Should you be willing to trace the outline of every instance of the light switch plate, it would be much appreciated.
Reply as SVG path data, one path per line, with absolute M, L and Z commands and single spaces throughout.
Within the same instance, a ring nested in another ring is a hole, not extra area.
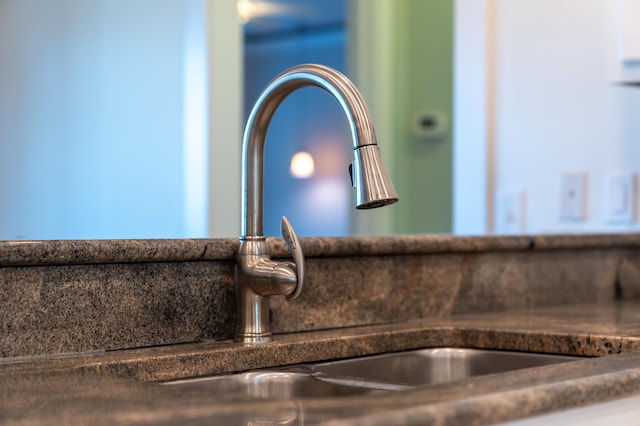
M 634 220 L 635 215 L 636 193 L 636 182 L 635 174 L 631 172 L 609 172 L 605 177 L 605 189 L 604 193 L 605 209 L 605 215 L 607 222 L 612 223 L 631 224 Z

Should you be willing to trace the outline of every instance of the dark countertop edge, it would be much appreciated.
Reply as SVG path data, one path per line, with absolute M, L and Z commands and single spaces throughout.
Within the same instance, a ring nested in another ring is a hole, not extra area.
M 544 250 L 578 250 L 628 248 L 640 248 L 640 234 L 586 234 L 507 236 L 472 236 L 426 235 L 327 237 L 303 237 L 300 241 L 306 257 L 326 257 L 466 253 Z M 78 265 L 83 264 L 173 262 L 226 260 L 233 260 L 238 243 L 236 238 L 212 238 L 205 239 L 86 240 L 1 241 L 0 242 L 0 266 Z M 268 238 L 272 257 L 289 257 L 285 244 L 277 238 Z

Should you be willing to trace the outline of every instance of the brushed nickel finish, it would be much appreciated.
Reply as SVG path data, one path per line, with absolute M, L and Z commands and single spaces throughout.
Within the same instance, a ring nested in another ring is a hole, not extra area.
M 290 94 L 301 87 L 314 86 L 329 92 L 338 102 L 345 114 L 349 124 L 354 152 L 354 161 L 350 168 L 352 175 L 352 184 L 356 189 L 356 208 L 361 209 L 378 207 L 398 202 L 398 197 L 382 162 L 369 110 L 363 98 L 351 81 L 338 71 L 322 65 L 304 64 L 286 70 L 269 83 L 258 99 L 252 110 L 245 128 L 242 153 L 243 162 L 242 167 L 242 228 L 235 275 L 236 307 L 236 327 L 234 341 L 246 343 L 264 343 L 272 340 L 269 313 L 269 297 L 276 295 L 286 296 L 290 300 L 295 299 L 303 289 L 304 277 L 304 256 L 294 229 L 286 218 L 282 219 L 281 233 L 295 262 L 277 262 L 270 259 L 266 242 L 263 236 L 263 187 L 264 145 L 269 124 L 278 106 Z

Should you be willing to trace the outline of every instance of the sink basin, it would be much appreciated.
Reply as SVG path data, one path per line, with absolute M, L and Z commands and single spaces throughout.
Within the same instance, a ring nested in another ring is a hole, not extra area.
M 311 366 L 312 371 L 335 377 L 348 378 L 408 386 L 445 383 L 477 376 L 504 372 L 571 361 L 580 358 L 567 356 L 520 352 L 455 348 L 434 348 L 393 353 L 321 363 Z
M 392 353 L 311 364 L 251 371 L 237 374 L 187 379 L 164 383 L 164 385 L 179 386 L 185 391 L 204 391 L 218 395 L 226 399 L 262 399 L 281 400 L 315 398 L 325 398 L 368 394 L 407 389 L 422 385 L 432 385 L 466 379 L 471 377 L 547 365 L 581 359 L 576 357 L 518 352 L 453 348 L 434 348 Z
M 206 377 L 166 382 L 165 385 L 180 386 L 183 391 L 205 391 L 223 396 L 227 399 L 263 399 L 280 400 L 335 397 L 375 393 L 382 392 L 374 387 L 368 387 L 366 382 L 360 383 L 344 379 L 326 380 L 317 377 L 311 372 L 283 371 L 275 370 L 260 370 L 230 375 Z

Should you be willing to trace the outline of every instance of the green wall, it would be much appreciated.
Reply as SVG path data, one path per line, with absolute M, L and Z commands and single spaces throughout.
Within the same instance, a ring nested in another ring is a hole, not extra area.
M 452 136 L 450 131 L 440 140 L 424 140 L 414 136 L 411 129 L 412 118 L 417 111 L 438 110 L 445 112 L 451 122 L 453 95 L 453 0 L 395 0 L 394 18 L 396 47 L 395 54 L 393 107 L 394 113 L 393 133 L 398 138 L 394 142 L 394 181 L 401 200 L 394 210 L 392 226 L 395 233 L 450 233 L 452 229 Z

